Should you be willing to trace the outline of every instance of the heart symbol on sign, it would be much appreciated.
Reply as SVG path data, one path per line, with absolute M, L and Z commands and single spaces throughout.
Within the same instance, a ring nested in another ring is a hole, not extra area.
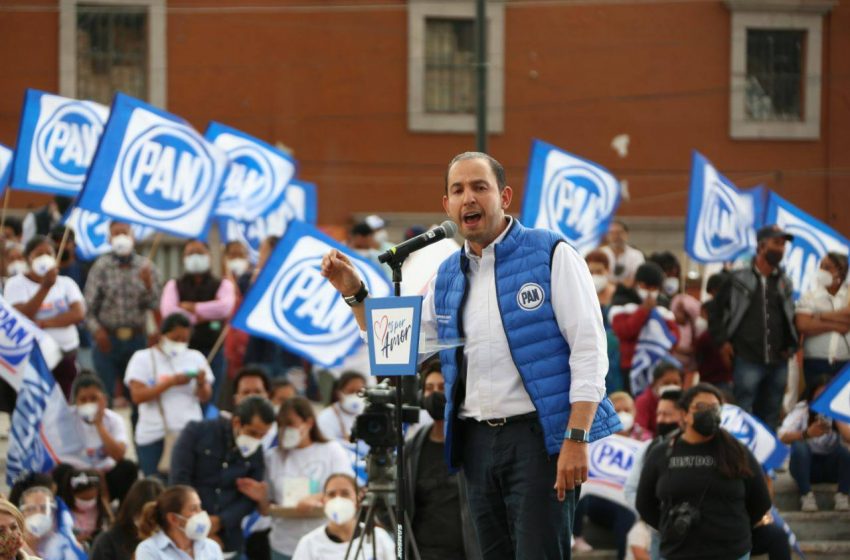
M 380 320 L 374 322 L 374 333 L 375 339 L 379 341 L 383 341 L 385 335 L 387 330 L 388 324 L 388 318 L 385 314 Z

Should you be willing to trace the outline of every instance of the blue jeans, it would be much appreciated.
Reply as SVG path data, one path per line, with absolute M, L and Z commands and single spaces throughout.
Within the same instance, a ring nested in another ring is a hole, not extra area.
M 594 523 L 607 529 L 612 530 L 616 539 L 618 560 L 625 558 L 626 550 L 627 535 L 637 519 L 635 513 L 623 506 L 606 499 L 596 496 L 585 496 L 580 499 L 576 507 L 573 533 L 577 538 L 583 534 L 583 524 L 585 515 Z
M 158 465 L 164 449 L 164 439 L 147 445 L 137 445 L 136 450 L 139 467 L 145 477 L 154 476 L 158 474 Z
M 839 492 L 850 493 L 850 451 L 840 444 L 829 454 L 814 454 L 806 441 L 797 441 L 792 443 L 789 464 L 791 474 L 798 486 L 801 494 L 808 494 L 811 490 L 811 484 L 826 482 L 833 483 L 837 482 Z
M 105 385 L 107 396 L 111 403 L 112 396 L 116 394 L 116 382 L 120 382 L 122 386 L 125 372 L 128 363 L 133 354 L 137 351 L 145 348 L 147 344 L 146 336 L 140 334 L 126 341 L 122 341 L 110 334 L 111 350 L 107 353 L 102 353 L 95 344 L 93 348 L 93 361 L 98 375 Z
M 493 427 L 473 421 L 458 420 L 456 434 L 462 447 L 463 474 L 467 485 L 469 506 L 484 560 L 561 560 L 570 558 L 570 540 L 576 503 L 576 491 L 567 492 L 564 502 L 558 501 L 554 487 L 558 457 L 549 455 L 544 445 L 542 429 L 538 421 L 534 419 Z
M 762 420 L 769 427 L 775 431 L 778 426 L 781 407 L 787 381 L 787 361 L 776 364 L 764 364 L 752 362 L 736 356 L 734 362 L 733 376 L 734 384 L 734 397 L 738 406 Z

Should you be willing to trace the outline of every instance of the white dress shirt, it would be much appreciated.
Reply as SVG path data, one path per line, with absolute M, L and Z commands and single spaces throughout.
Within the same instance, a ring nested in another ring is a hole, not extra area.
M 467 297 L 463 315 L 463 327 L 465 334 L 464 354 L 467 366 L 465 399 L 458 412 L 459 417 L 483 420 L 509 417 L 534 412 L 535 408 L 513 361 L 498 306 L 495 281 L 495 245 L 502 241 L 511 224 L 510 217 L 507 229 L 492 243 L 484 248 L 480 257 L 473 254 L 467 242 L 463 248 L 470 260 Z M 587 265 L 577 252 L 568 243 L 559 243 L 554 253 L 551 274 L 551 301 L 559 328 L 570 347 L 571 384 L 563 389 L 569 392 L 570 402 L 584 401 L 599 402 L 605 397 L 605 377 L 608 371 L 607 342 L 596 292 Z M 436 275 L 425 296 L 422 309 L 421 328 L 423 339 L 437 339 L 437 326 L 434 296 Z
M 805 336 L 803 341 L 804 357 L 811 358 L 827 359 L 831 362 L 837 361 L 845 361 L 850 359 L 850 333 L 842 334 L 836 331 L 815 335 Z M 846 307 L 848 302 L 848 288 L 846 285 L 841 287 L 833 297 L 825 288 L 819 287 L 803 294 L 796 306 L 796 313 L 813 315 L 820 312 L 824 313 L 831 312 Z

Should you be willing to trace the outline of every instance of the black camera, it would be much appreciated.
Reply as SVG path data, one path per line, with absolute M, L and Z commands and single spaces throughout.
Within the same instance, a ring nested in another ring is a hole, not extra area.
M 684 538 L 692 528 L 696 526 L 700 521 L 701 515 L 699 509 L 688 502 L 682 502 L 670 508 L 667 514 L 666 522 L 663 533 L 666 536 L 679 540 Z
M 388 380 L 384 380 L 383 382 L 373 387 L 364 390 L 363 395 L 366 399 L 367 405 L 363 413 L 356 418 L 351 434 L 351 441 L 362 440 L 372 448 L 388 448 L 395 447 L 401 443 L 398 439 L 395 425 L 396 401 L 396 387 L 390 386 Z M 402 421 L 408 423 L 417 423 L 419 418 L 419 407 L 404 404 L 402 408 Z M 402 393 L 404 397 L 409 392 L 403 389 Z M 408 403 L 411 399 L 405 399 Z

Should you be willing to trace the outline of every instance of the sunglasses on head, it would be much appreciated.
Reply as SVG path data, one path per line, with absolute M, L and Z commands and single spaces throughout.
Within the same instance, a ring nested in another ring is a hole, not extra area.
M 99 484 L 99 476 L 92 474 L 84 473 L 80 473 L 70 478 L 70 483 L 71 487 L 75 490 L 81 488 L 95 486 Z

